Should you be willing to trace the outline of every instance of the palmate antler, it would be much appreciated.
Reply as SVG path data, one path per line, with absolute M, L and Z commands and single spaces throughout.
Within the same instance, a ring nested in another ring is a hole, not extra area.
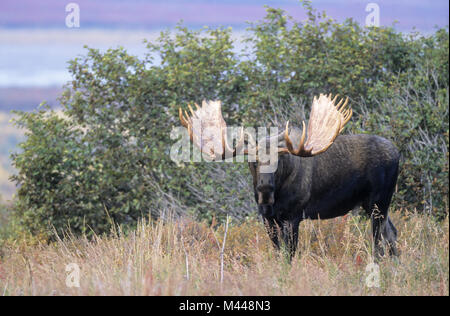
M 242 128 L 240 138 L 237 143 L 236 147 L 233 149 L 230 148 L 227 141 L 227 127 L 222 115 L 220 101 L 202 101 L 202 108 L 195 104 L 197 110 L 193 110 L 191 106 L 188 105 L 191 115 L 179 108 L 179 117 L 183 126 L 187 128 L 191 141 L 204 153 L 210 156 L 211 159 L 216 160 L 222 160 L 229 157 L 233 157 L 240 153 L 244 145 L 244 134 Z
M 289 137 L 288 131 L 289 125 L 287 121 L 285 132 L 285 140 L 287 148 L 279 148 L 279 153 L 288 153 L 299 156 L 308 157 L 319 154 L 327 150 L 333 143 L 335 139 L 342 131 L 352 115 L 352 109 L 346 107 L 348 103 L 348 99 L 341 99 L 339 103 L 335 105 L 338 95 L 331 99 L 332 95 L 326 96 L 322 94 L 318 98 L 314 97 L 313 103 L 308 124 L 308 136 L 305 143 L 305 123 L 303 120 L 303 129 L 302 134 L 298 148 L 294 149 L 292 142 Z
M 305 142 L 306 133 L 305 122 L 303 122 L 303 130 L 299 145 L 297 149 L 295 149 L 289 137 L 289 122 L 287 122 L 285 132 L 275 137 L 266 139 L 270 142 L 274 140 L 279 141 L 284 137 L 286 143 L 286 147 L 278 147 L 278 153 L 288 153 L 299 156 L 308 157 L 319 154 L 327 150 L 333 143 L 335 139 L 343 129 L 352 116 L 352 112 L 351 108 L 347 107 L 348 102 L 348 98 L 344 101 L 342 98 L 336 106 L 337 94 L 333 100 L 331 94 L 327 96 L 322 94 L 318 98 L 314 97 L 312 108 L 308 125 L 308 136 Z M 228 144 L 227 139 L 227 127 L 222 115 L 220 101 L 202 101 L 202 108 L 195 104 L 196 111 L 189 105 L 191 115 L 179 108 L 179 117 L 183 126 L 187 128 L 191 141 L 213 160 L 221 160 L 241 154 L 245 155 L 249 153 L 248 149 L 243 150 L 244 144 L 244 133 L 242 128 L 241 130 L 240 137 L 235 148 L 231 149 Z M 253 139 L 249 133 L 248 145 L 254 147 L 252 152 L 256 152 L 256 143 Z

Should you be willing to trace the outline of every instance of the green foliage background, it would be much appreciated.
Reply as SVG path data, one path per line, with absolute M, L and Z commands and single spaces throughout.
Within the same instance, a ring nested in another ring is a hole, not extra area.
M 239 218 L 255 215 L 256 209 L 250 187 L 250 176 L 245 163 L 185 163 L 177 166 L 169 157 L 171 128 L 179 125 L 177 108 L 206 99 L 220 99 L 223 103 L 224 118 L 228 123 L 249 126 L 282 125 L 287 118 L 297 123 L 306 115 L 314 95 L 331 92 L 349 96 L 355 114 L 345 132 L 377 134 L 391 139 L 400 149 L 402 156 L 401 171 L 393 205 L 430 213 L 443 218 L 448 212 L 448 45 L 449 41 L 448 28 L 438 30 L 428 37 L 418 34 L 404 35 L 388 27 L 362 27 L 351 19 L 339 24 L 324 13 L 316 12 L 307 1 L 303 5 L 308 14 L 307 21 L 295 21 L 280 9 L 268 8 L 265 19 L 249 25 L 245 50 L 238 54 L 233 51 L 232 30 L 223 28 L 190 30 L 180 25 L 173 31 L 162 32 L 159 40 L 147 44 L 149 54 L 143 59 L 131 56 L 122 47 L 104 52 L 89 48 L 86 55 L 72 60 L 69 67 L 73 80 L 68 83 L 60 99 L 64 107 L 62 115 L 45 108 L 33 113 L 20 112 L 16 124 L 26 129 L 26 140 L 20 145 L 21 151 L 12 157 L 18 172 L 13 178 L 19 187 L 14 207 L 16 227 L 36 233 L 48 232 L 52 226 L 60 233 L 69 227 L 75 233 L 109 232 L 112 222 L 131 227 L 142 215 L 165 216 L 162 212 L 187 213 L 201 219 L 222 218 L 227 213 Z

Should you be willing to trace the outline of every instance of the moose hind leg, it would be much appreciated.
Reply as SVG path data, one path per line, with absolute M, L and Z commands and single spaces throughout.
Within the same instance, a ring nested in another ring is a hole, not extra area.
M 384 255 L 384 251 L 381 242 L 382 232 L 384 232 L 386 223 L 387 213 L 380 209 L 377 204 L 373 203 L 371 199 L 364 202 L 363 207 L 366 212 L 368 216 L 370 216 L 372 226 L 373 244 L 373 251 L 372 255 L 376 260 Z
M 397 230 L 388 216 L 382 232 L 382 235 L 387 244 L 390 256 L 397 256 L 399 255 L 398 251 L 396 247 L 397 235 Z
M 383 214 L 379 211 L 378 207 L 375 206 L 375 207 L 372 212 L 371 217 L 372 226 L 373 242 L 373 255 L 375 259 L 379 259 L 379 258 L 384 256 L 384 250 L 382 246 L 381 241 L 382 232 L 384 228 L 386 221 L 384 214 Z
M 384 255 L 384 245 L 386 245 L 390 256 L 398 256 L 399 254 L 396 246 L 397 236 L 397 230 L 390 219 L 387 213 L 387 208 L 379 209 L 376 204 L 371 215 L 372 225 L 374 258 L 378 259 Z
M 397 256 L 399 255 L 398 251 L 396 247 L 397 235 L 397 230 L 390 219 L 388 215 L 388 211 L 394 192 L 398 174 L 398 164 L 396 164 L 387 175 L 389 185 L 386 188 L 384 196 L 384 199 L 381 200 L 381 206 L 385 213 L 385 221 L 382 232 L 382 235 L 388 247 L 389 253 L 392 256 Z

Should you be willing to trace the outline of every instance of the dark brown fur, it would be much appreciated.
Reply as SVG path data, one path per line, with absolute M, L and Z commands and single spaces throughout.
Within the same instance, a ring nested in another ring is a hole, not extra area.
M 305 219 L 328 219 L 344 215 L 356 207 L 361 205 L 372 220 L 375 255 L 379 255 L 384 252 L 380 246 L 381 235 L 386 240 L 391 254 L 398 254 L 395 246 L 397 231 L 388 216 L 388 210 L 395 187 L 398 173 L 399 154 L 395 146 L 389 141 L 379 136 L 360 134 L 362 135 L 342 135 L 337 137 L 333 145 L 325 152 L 316 156 L 307 158 L 284 154 L 279 156 L 278 167 L 274 173 L 264 174 L 259 172 L 258 163 L 249 163 L 250 168 L 253 178 L 255 197 L 260 212 L 267 224 L 269 234 L 274 244 L 279 247 L 279 236 L 282 237 L 291 255 L 295 253 L 297 244 L 299 223 Z

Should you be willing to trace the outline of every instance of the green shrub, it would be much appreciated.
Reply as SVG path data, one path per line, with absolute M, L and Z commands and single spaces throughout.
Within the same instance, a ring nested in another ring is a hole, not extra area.
M 233 52 L 232 29 L 202 29 L 195 32 L 179 25 L 174 33 L 163 32 L 157 41 L 147 44 L 149 55 L 142 60 L 130 55 L 122 48 L 110 49 L 104 53 L 90 48 L 86 55 L 70 62 L 69 69 L 73 77 L 60 98 L 64 115 L 43 109 L 33 113 L 20 113 L 16 123 L 27 130 L 27 138 L 21 145 L 22 152 L 12 155 L 18 174 L 13 178 L 19 186 L 15 207 L 15 214 L 22 226 L 35 232 L 46 231 L 52 226 L 59 232 L 69 227 L 74 233 L 109 232 L 111 222 L 132 226 L 139 217 L 147 215 L 161 216 L 160 210 L 191 214 L 202 219 L 222 218 L 227 212 L 238 218 L 250 216 L 256 208 L 252 198 L 249 172 L 244 164 L 175 163 L 169 158 L 171 128 L 179 125 L 177 113 L 178 107 L 208 99 L 219 99 L 223 101 L 224 118 L 230 125 L 241 124 L 248 126 L 281 125 L 287 116 L 298 122 L 308 111 L 313 96 L 324 91 L 350 96 L 355 113 L 349 127 L 351 132 L 368 132 L 388 137 L 396 143 L 402 154 L 402 167 L 394 206 L 420 209 L 440 216 L 448 214 L 448 29 L 441 29 L 429 36 L 414 34 L 406 36 L 388 27 L 362 27 L 351 19 L 338 23 L 324 14 L 318 13 L 306 2 L 304 6 L 309 18 L 302 22 L 295 21 L 279 9 L 267 8 L 267 15 L 263 20 L 250 25 L 246 41 L 248 48 L 240 53 Z

